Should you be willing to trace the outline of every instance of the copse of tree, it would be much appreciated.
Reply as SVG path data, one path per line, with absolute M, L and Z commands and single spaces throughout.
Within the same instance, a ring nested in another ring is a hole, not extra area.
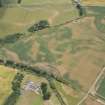
M 14 33 L 16 34 L 12 34 L 0 39 L 0 44 L 13 43 L 15 43 L 20 37 L 24 35 L 24 33 Z
M 24 77 L 24 75 L 19 73 L 18 72 L 14 79 L 12 83 L 12 89 L 15 93 L 20 94 L 21 83 Z
M 2 1 L 0 0 L 0 7 L 2 7 Z
M 18 0 L 18 2 L 16 3 L 21 4 L 22 0 Z
M 83 8 L 80 4 L 76 4 L 78 5 L 76 6 L 79 11 L 79 15 L 82 16 L 83 16 Z
M 36 32 L 36 31 L 44 29 L 50 27 L 49 22 L 46 20 L 42 20 L 32 26 L 27 30 L 30 32 Z
M 49 92 L 48 85 L 46 83 L 42 83 L 41 86 L 42 93 L 43 95 L 43 99 L 45 100 L 49 100 L 51 96 L 51 93 Z

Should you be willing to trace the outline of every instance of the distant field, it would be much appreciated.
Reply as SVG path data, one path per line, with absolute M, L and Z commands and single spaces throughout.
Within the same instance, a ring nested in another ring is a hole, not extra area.
M 65 26 L 60 27 L 56 28 L 46 29 L 42 31 L 32 34 L 32 36 L 28 36 L 21 40 L 17 42 L 12 45 L 6 47 L 9 51 L 14 52 L 20 59 L 20 61 L 24 61 L 30 63 L 47 63 L 51 64 L 56 65 L 61 74 L 62 75 L 64 75 L 66 73 L 68 73 L 72 79 L 77 80 L 82 86 L 84 90 L 88 90 L 88 89 L 91 85 L 95 79 L 97 75 L 100 71 L 105 62 L 104 57 L 105 52 L 104 51 L 104 42 L 100 39 L 100 33 L 95 26 L 94 21 L 94 17 L 87 17 L 83 19 L 75 23 L 69 24 L 68 24 Z M 13 59 L 12 55 L 9 59 Z M 5 53 L 8 58 L 9 55 Z M 102 36 L 101 36 L 102 39 L 104 37 Z M 94 73 L 94 77 L 93 75 Z
M 80 0 L 84 3 L 90 5 L 105 5 L 105 0 Z
M 11 83 L 16 73 L 16 71 L 12 69 L 2 66 L 0 66 L 0 105 L 2 105 L 5 100 L 9 95 L 11 92 Z
M 101 98 L 102 97 L 104 100 L 105 98 L 105 77 L 100 84 L 100 86 L 97 91 L 97 92 Z

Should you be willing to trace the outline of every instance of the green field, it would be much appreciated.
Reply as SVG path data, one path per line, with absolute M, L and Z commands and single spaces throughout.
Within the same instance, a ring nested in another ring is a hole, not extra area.
M 97 91 L 97 92 L 101 98 L 102 97 L 104 100 L 105 98 L 105 77 L 100 84 L 100 86 Z
M 11 69 L 3 66 L 0 66 L 0 105 L 4 104 L 3 103 L 11 92 L 11 83 L 16 73 L 16 70 Z

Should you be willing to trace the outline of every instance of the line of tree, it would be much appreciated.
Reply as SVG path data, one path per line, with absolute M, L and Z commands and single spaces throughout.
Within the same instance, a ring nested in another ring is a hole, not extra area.
M 24 77 L 24 75 L 20 73 L 17 73 L 12 82 L 12 93 L 10 95 L 3 104 L 4 105 L 15 105 L 18 99 L 21 94 L 21 84 Z
M 0 64 L 3 65 L 13 68 L 17 68 L 16 69 L 30 73 L 34 75 L 36 75 L 46 78 L 53 78 L 58 81 L 69 86 L 78 91 L 79 90 L 79 91 L 82 89 L 76 89 L 78 88 L 74 87 L 80 84 L 75 84 L 75 81 L 73 80 L 71 81 L 72 80 L 67 80 L 61 76 L 60 76 L 56 74 L 51 73 L 53 72 L 49 72 L 43 69 L 44 68 L 41 69 L 37 67 L 30 66 L 22 63 L 16 63 L 12 61 L 8 60 L 4 60 L 0 59 Z M 80 87 L 79 85 L 78 87 Z M 73 82 L 74 81 L 74 84 Z

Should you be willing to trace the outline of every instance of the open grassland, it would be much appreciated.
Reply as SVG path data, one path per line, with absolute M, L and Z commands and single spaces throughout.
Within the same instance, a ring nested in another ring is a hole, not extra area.
M 59 24 L 65 22 L 66 20 L 70 20 L 74 18 L 78 17 L 78 12 L 74 6 L 70 3 L 65 3 L 67 4 L 63 4 L 47 5 L 47 4 L 43 6 L 39 5 L 34 7 L 23 6 L 17 7 L 5 8 L 7 7 L 3 8 L 0 8 L 0 13 L 2 13 L 2 15 L 0 15 L 0 37 L 6 35 L 16 32 L 22 31 L 27 28 L 34 23 L 40 20 L 44 20 L 44 19 L 49 21 L 51 25 Z
M 105 62 L 104 57 L 105 52 L 104 47 L 104 33 L 97 29 L 96 25 L 94 22 L 95 17 L 93 16 L 88 16 L 84 18 L 79 20 L 76 22 L 71 23 L 64 26 L 58 27 L 53 27 L 49 29 L 46 29 L 42 31 L 27 35 L 22 39 L 11 45 L 6 45 L 5 47 L 6 51 L 5 51 L 3 47 L 0 51 L 1 53 L 4 52 L 5 57 L 13 60 L 12 53 L 10 57 L 7 52 L 6 54 L 7 50 L 12 52 L 13 53 L 18 57 L 20 61 L 28 62 L 30 64 L 40 63 L 47 64 L 55 65 L 55 66 L 61 74 L 61 75 L 65 75 L 67 72 L 71 78 L 75 80 L 78 80 L 78 83 L 81 84 L 83 89 L 87 91 L 92 84 L 94 80 L 95 80 L 97 75 L 101 70 Z
M 84 4 L 89 5 L 105 5 L 105 0 L 81 0 Z
M 12 87 L 11 83 L 16 73 L 16 70 L 11 69 L 3 66 L 0 66 L 0 105 L 2 105 L 5 100 L 9 95 L 11 92 L 11 85 Z

